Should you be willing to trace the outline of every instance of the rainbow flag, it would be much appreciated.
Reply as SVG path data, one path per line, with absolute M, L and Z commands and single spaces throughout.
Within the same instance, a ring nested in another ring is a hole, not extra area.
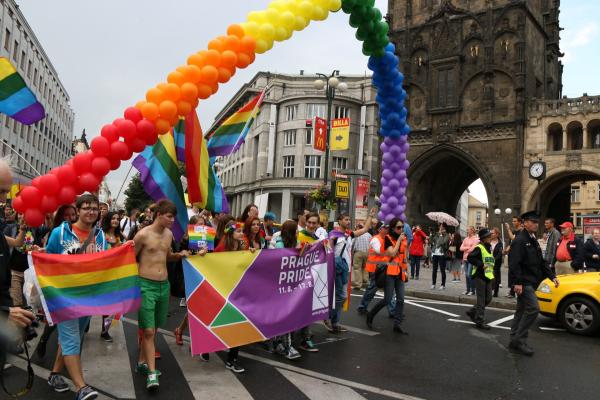
M 176 150 L 177 160 L 181 162 L 185 162 L 185 142 L 186 138 L 185 133 L 186 120 L 184 118 L 180 118 L 179 122 L 174 126 L 173 131 L 174 141 Z
M 188 246 L 190 250 L 198 250 L 203 247 L 205 247 L 209 250 L 214 250 L 214 247 L 216 235 L 216 230 L 212 227 L 205 225 L 188 225 L 188 230 L 189 244 Z
M 133 160 L 133 165 L 140 173 L 140 178 L 146 192 L 153 200 L 158 201 L 162 199 L 168 199 L 174 202 L 177 208 L 177 215 L 172 230 L 175 238 L 178 242 L 187 230 L 188 218 L 187 209 L 179 169 L 173 130 L 166 134 L 161 135 L 155 145 L 149 146 Z
M 228 155 L 238 150 L 245 139 L 246 135 L 259 112 L 260 108 L 265 96 L 265 89 L 260 94 L 255 97 L 227 119 L 213 132 L 209 135 L 208 148 L 208 154 L 212 157 Z
M 304 243 L 311 244 L 317 241 L 319 239 L 316 235 L 309 232 L 305 230 L 302 230 L 298 232 L 298 234 L 297 239 L 299 243 L 304 244 Z
M 186 171 L 188 187 L 187 190 L 190 203 L 194 204 L 201 208 L 216 212 L 229 212 L 229 206 L 221 183 L 214 169 L 214 158 L 209 158 L 206 140 L 203 135 L 199 120 L 194 110 L 185 120 L 184 132 L 185 140 L 185 153 Z
M 130 243 L 107 251 L 89 254 L 63 255 L 32 252 L 29 258 L 30 267 L 35 271 L 36 281 L 48 322 L 53 324 L 85 316 L 122 314 L 134 311 L 140 308 L 141 300 L 138 271 L 133 244 Z
M 38 101 L 21 76 L 7 58 L 3 57 L 0 60 L 0 113 L 5 114 L 23 124 L 30 125 L 39 121 L 45 117 L 45 110 L 42 104 Z

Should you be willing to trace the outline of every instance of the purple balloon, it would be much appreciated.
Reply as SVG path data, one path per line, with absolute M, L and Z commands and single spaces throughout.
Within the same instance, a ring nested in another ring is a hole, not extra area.
M 405 179 L 407 176 L 406 171 L 400 167 L 400 170 L 395 174 L 395 178 L 401 180 Z M 401 167 L 401 164 L 400 165 Z
M 409 138 L 405 135 L 399 137 L 399 144 L 400 142 L 402 144 L 407 143 L 408 139 Z
M 394 175 L 391 170 L 387 169 L 384 169 L 382 173 L 382 180 L 385 179 L 390 179 L 394 177 Z
M 383 162 L 389 162 L 393 161 L 394 158 L 392 154 L 388 152 L 387 152 L 383 154 L 382 159 Z
M 380 146 L 380 150 L 384 153 L 388 152 L 389 151 L 389 147 L 387 143 L 384 140 Z
M 391 171 L 395 174 L 394 175 L 401 169 L 401 165 L 398 163 L 394 163 L 390 165 L 390 167 Z
M 396 194 L 400 196 L 404 196 L 406 193 L 406 188 L 400 187 L 396 192 Z
M 402 149 L 403 153 L 408 153 L 410 148 L 410 147 L 409 143 L 405 143 L 402 145 Z
M 402 213 L 400 217 L 402 220 L 403 221 L 407 221 L 407 217 L 405 213 Z
M 400 185 L 402 187 L 407 188 L 409 183 L 409 182 L 407 178 L 405 178 L 401 180 Z
M 389 181 L 387 186 L 392 190 L 394 191 L 398 189 L 401 185 L 401 182 L 397 179 L 394 178 Z
M 393 146 L 389 146 L 389 153 L 395 158 L 396 158 L 402 153 L 402 149 L 401 146 L 397 145 L 391 145 Z
M 403 160 L 401 164 L 402 168 L 402 169 L 407 170 L 408 170 L 410 166 L 410 162 L 407 160 Z
M 384 197 L 388 197 L 394 193 L 394 192 L 391 188 L 387 186 L 383 186 L 382 189 L 382 194 Z
M 383 203 L 380 210 L 381 210 L 382 213 L 387 214 L 390 212 L 390 207 L 387 203 Z
M 396 216 L 400 216 L 403 212 L 404 214 L 404 206 L 400 205 L 398 205 L 394 208 L 393 213 Z
M 399 204 L 402 205 L 406 205 L 407 201 L 407 200 L 406 196 L 401 196 L 398 201 Z
M 396 208 L 399 203 L 398 198 L 397 198 L 393 196 L 388 199 L 387 200 L 386 204 L 391 208 Z

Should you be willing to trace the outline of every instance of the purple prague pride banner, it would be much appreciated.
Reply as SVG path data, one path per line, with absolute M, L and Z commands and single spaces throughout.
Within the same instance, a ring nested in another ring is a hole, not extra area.
M 295 249 L 262 250 L 254 253 L 247 251 L 211 253 L 204 256 L 197 255 L 186 258 L 183 263 L 192 355 L 217 351 L 261 341 L 299 329 L 316 321 L 327 319 L 332 304 L 334 277 L 334 255 L 320 242 L 306 247 L 302 255 Z

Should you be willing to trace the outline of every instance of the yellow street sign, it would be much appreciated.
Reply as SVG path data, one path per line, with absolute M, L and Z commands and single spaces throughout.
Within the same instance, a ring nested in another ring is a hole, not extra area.
M 335 196 L 336 198 L 349 199 L 350 195 L 350 181 L 341 180 L 337 180 L 335 186 Z

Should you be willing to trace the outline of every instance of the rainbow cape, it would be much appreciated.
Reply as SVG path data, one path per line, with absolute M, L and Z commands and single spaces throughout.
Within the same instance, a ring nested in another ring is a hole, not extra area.
M 298 234 L 297 238 L 299 243 L 304 244 L 304 243 L 311 244 L 317 241 L 319 239 L 316 235 L 309 232 L 303 229 L 304 230 L 299 231 Z
M 45 110 L 42 104 L 38 101 L 21 76 L 7 58 L 1 56 L 0 61 L 0 113 L 5 114 L 23 124 L 30 125 L 39 121 L 45 117 Z
M 241 108 L 228 118 L 217 128 L 209 135 L 208 148 L 208 153 L 210 157 L 225 156 L 237 151 L 245 139 L 246 135 L 259 112 L 260 108 L 265 96 L 264 90 Z
M 35 271 L 36 281 L 48 322 L 53 324 L 85 316 L 123 314 L 140 309 L 141 299 L 138 271 L 133 244 L 130 243 L 110 250 L 91 254 L 63 255 L 34 252 L 29 256 L 29 265 Z

